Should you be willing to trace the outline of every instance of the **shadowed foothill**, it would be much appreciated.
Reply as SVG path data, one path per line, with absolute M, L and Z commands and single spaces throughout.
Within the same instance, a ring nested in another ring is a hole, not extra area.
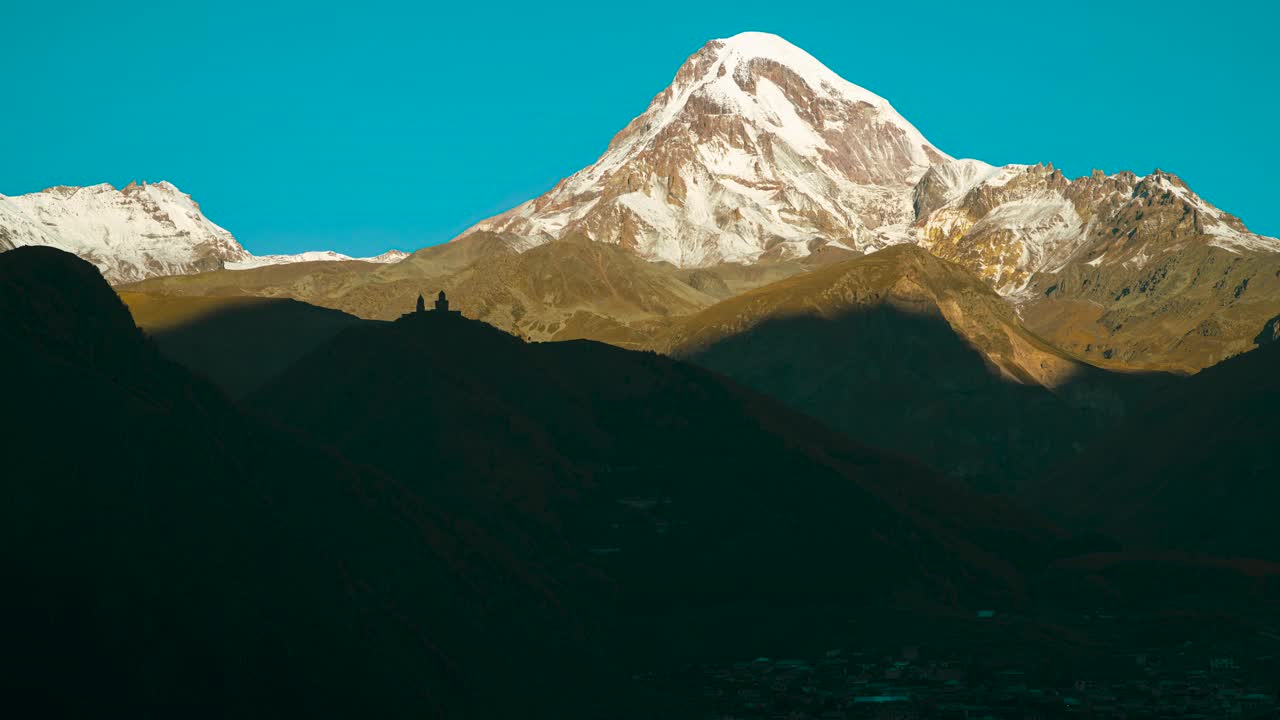
M 1180 638 L 1212 617 L 1244 632 L 1275 615 L 1280 575 L 1270 563 L 1129 551 L 1156 546 L 1145 519 L 1123 527 L 1051 521 L 1017 498 L 987 496 L 907 458 L 865 446 L 717 373 L 668 357 L 585 341 L 533 344 L 452 311 L 443 293 L 395 323 L 355 321 L 319 341 L 238 405 L 161 354 L 90 265 L 60 251 L 32 248 L 0 254 L 0 348 L 20 382 L 9 394 L 25 422 L 5 428 L 9 465 L 0 512 L 13 588 L 5 597 L 10 698 L 60 697 L 59 709 L 118 708 L 131 714 L 277 715 L 304 707 L 316 715 L 491 717 L 516 711 L 557 717 L 699 717 L 668 675 L 770 653 L 820 654 L 833 642 L 884 643 L 908 637 L 936 648 L 995 647 L 1031 657 L 1050 644 L 1065 667 L 1087 667 L 1099 641 L 1134 644 L 1147 640 L 1083 624 L 1081 613 L 1100 607 L 1148 618 L 1134 630 Z M 948 337 L 936 317 L 907 335 L 903 348 Z M 915 324 L 891 313 L 847 326 L 859 338 L 887 323 L 909 329 Z M 956 349 L 952 362 L 976 378 L 983 363 Z M 862 269 L 836 268 L 831 277 L 859 278 Z M 1122 543 L 1096 530 L 1125 530 Z

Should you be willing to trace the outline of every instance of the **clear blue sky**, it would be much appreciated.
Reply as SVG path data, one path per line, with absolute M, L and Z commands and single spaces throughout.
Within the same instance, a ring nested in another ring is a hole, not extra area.
M 1051 161 L 1073 177 L 1099 168 L 1146 173 L 1157 167 L 1177 173 L 1208 200 L 1242 217 L 1253 230 L 1280 236 L 1278 111 L 1280 66 L 1274 44 L 1280 13 L 1261 2 L 857 3 L 752 2 L 530 3 L 313 2 L 25 2 L 6 5 L 0 53 L 5 75 L 0 85 L 0 194 L 21 194 L 52 185 L 168 179 L 193 196 L 210 216 L 257 254 L 330 248 L 357 255 L 445 242 L 471 223 L 530 198 L 595 159 L 618 130 L 668 84 L 681 62 L 709 39 L 753 29 L 781 34 L 848 79 L 885 97 L 943 151 L 995 163 Z

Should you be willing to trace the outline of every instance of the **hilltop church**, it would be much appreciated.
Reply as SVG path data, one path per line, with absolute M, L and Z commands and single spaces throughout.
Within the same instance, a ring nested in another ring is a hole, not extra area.
M 434 304 L 434 309 L 429 312 L 439 313 L 443 315 L 460 315 L 460 310 L 451 310 L 445 291 L 441 290 Z M 420 294 L 417 299 L 415 312 L 406 314 L 402 317 L 408 318 L 427 313 L 424 296 Z

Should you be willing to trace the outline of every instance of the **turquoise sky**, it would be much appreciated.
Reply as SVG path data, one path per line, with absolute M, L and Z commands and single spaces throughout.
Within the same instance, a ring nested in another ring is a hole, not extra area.
M 708 40 L 754 29 L 781 34 L 851 81 L 885 97 L 943 151 L 995 163 L 1051 161 L 1073 177 L 1097 168 L 1146 173 L 1157 167 L 1179 174 L 1200 194 L 1264 234 L 1280 235 L 1278 120 L 1280 67 L 1274 47 L 1280 12 L 1261 2 L 857 3 L 752 2 L 530 3 L 459 2 L 430 8 L 427 3 L 362 2 L 289 4 L 272 2 L 90 3 L 10 2 L 3 13 L 0 59 L 6 72 L 0 85 L 0 194 L 19 194 L 57 185 L 170 179 L 256 254 L 328 248 L 360 255 L 445 241 L 470 224 L 536 195 L 597 157 L 614 134 L 669 82 L 682 61 Z

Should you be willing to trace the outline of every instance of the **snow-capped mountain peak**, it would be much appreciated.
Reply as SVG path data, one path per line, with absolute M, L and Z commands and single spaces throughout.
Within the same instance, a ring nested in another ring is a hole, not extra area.
M 834 151 L 832 138 L 824 136 L 826 131 L 839 130 L 842 123 L 838 118 L 817 118 L 808 106 L 826 103 L 847 104 L 868 108 L 878 122 L 895 126 L 904 133 L 907 155 L 923 169 L 935 159 L 947 157 L 930 145 L 922 134 L 881 97 L 843 79 L 812 56 L 777 35 L 748 31 L 727 39 L 713 40 L 681 66 L 671 86 L 656 97 L 648 110 L 615 137 L 610 149 L 640 149 L 662 136 L 663 132 L 692 113 L 707 112 L 706 103 L 722 114 L 734 113 L 756 127 L 764 129 L 806 154 L 816 154 L 819 150 Z M 610 161 L 625 161 L 628 152 L 605 155 Z M 611 163 L 596 163 L 596 174 L 610 167 Z
M 46 245 L 72 252 L 97 265 L 111 282 L 125 282 L 158 275 L 181 274 L 218 269 L 226 262 L 246 259 L 252 256 L 226 230 L 207 219 L 196 203 L 169 182 L 153 183 L 133 183 L 119 190 L 108 184 L 79 187 L 56 186 L 43 191 L 14 197 L 0 196 L 0 250 L 26 245 Z
M 932 163 L 947 157 L 931 145 L 917 129 L 892 107 L 887 100 L 843 78 L 805 51 L 776 35 L 759 32 L 744 32 L 727 39 L 715 41 L 711 45 L 719 44 L 720 67 L 727 69 L 723 75 L 716 69 L 716 82 L 726 98 L 746 99 L 723 79 L 727 76 L 751 78 L 754 63 L 761 62 L 775 64 L 790 71 L 803 80 L 822 100 L 868 105 L 877 116 L 879 122 L 893 125 L 902 130 L 907 140 L 907 151 L 918 164 L 926 167 Z M 784 106 L 777 117 L 783 120 L 791 119 L 789 109 Z M 762 106 L 758 93 L 754 100 L 757 107 L 765 111 L 772 109 Z
M 204 216 L 199 204 L 168 181 L 132 183 L 120 189 L 105 183 L 84 187 L 56 186 L 38 192 L 12 197 L 0 195 L 0 251 L 27 245 L 45 245 L 71 252 L 97 265 L 108 282 L 125 283 L 162 275 L 190 274 L 227 268 L 238 269 L 293 262 L 355 259 L 335 252 L 321 251 L 290 255 L 255 256 L 243 248 L 233 235 Z M 375 257 L 360 260 L 384 263 L 396 262 L 408 256 L 396 249 Z
M 598 162 L 559 183 L 549 193 L 475 227 L 518 236 L 526 247 L 574 233 L 632 248 L 643 257 L 688 266 L 808 254 L 817 243 L 864 249 L 904 241 L 907 224 L 913 219 L 910 190 L 931 164 L 951 159 L 935 148 L 884 99 L 845 80 L 804 51 L 773 34 L 747 33 L 709 43 L 683 63 L 671 85 L 654 98 L 647 109 L 617 134 Z

